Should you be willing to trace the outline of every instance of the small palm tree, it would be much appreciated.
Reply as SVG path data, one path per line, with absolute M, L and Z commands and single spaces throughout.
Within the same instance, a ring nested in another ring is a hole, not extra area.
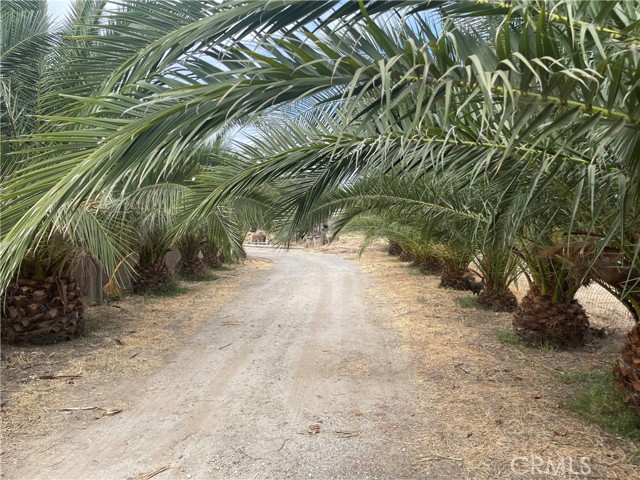
M 161 293 L 169 291 L 176 285 L 176 281 L 166 262 L 166 254 L 171 250 L 172 240 L 168 230 L 169 226 L 166 219 L 152 219 L 147 217 L 142 223 L 142 227 L 138 231 L 137 248 L 138 257 L 133 277 L 132 287 L 133 293 Z
M 180 252 L 181 258 L 176 266 L 177 273 L 182 277 L 186 279 L 196 279 L 202 277 L 205 273 L 205 263 L 201 256 L 201 251 L 206 241 L 205 236 L 203 231 L 194 230 L 180 236 L 175 242 L 176 246 Z

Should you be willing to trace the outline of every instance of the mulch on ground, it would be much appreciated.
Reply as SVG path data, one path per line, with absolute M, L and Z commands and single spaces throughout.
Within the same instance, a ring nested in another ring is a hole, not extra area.
M 512 331 L 511 314 L 488 312 L 471 308 L 461 308 L 455 299 L 470 297 L 471 293 L 439 289 L 439 277 L 423 275 L 407 263 L 387 255 L 385 244 L 375 244 L 359 257 L 359 242 L 346 240 L 321 248 L 322 252 L 339 254 L 359 262 L 362 270 L 377 279 L 368 292 L 371 305 L 388 315 L 390 327 L 402 336 L 406 351 L 415 362 L 416 380 L 422 387 L 423 394 L 416 401 L 416 408 L 438 419 L 439 442 L 434 445 L 432 432 L 426 432 L 423 439 L 411 439 L 424 442 L 425 462 L 456 462 L 463 466 L 468 478 L 549 478 L 563 473 L 571 479 L 570 473 L 588 473 L 593 478 L 640 478 L 640 445 L 615 436 L 571 413 L 565 406 L 571 387 L 561 381 L 562 375 L 611 367 L 626 334 L 633 324 L 624 316 L 601 315 L 598 307 L 582 300 L 594 326 L 612 328 L 612 333 L 580 350 L 553 351 L 503 343 L 498 339 Z M 546 462 L 543 466 L 533 467 L 541 461 Z
M 181 282 L 181 287 L 186 288 L 185 294 L 173 297 L 131 295 L 104 305 L 87 308 L 85 314 L 87 329 L 86 335 L 72 341 L 43 346 L 3 345 L 0 366 L 2 373 L 1 396 L 2 439 L 3 451 L 9 446 L 36 436 L 52 434 L 74 422 L 80 425 L 127 407 L 102 403 L 109 389 L 127 378 L 143 375 L 162 365 L 168 355 L 187 336 L 194 333 L 206 318 L 242 291 L 242 286 L 257 270 L 269 267 L 269 262 L 262 259 L 249 259 L 241 265 L 228 267 L 217 272 L 218 279 L 207 282 Z

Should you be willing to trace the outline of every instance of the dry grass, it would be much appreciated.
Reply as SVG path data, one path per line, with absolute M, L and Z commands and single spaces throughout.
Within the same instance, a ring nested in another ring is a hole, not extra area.
M 101 401 L 109 390 L 126 379 L 135 378 L 162 365 L 167 354 L 187 336 L 195 332 L 204 320 L 212 317 L 219 308 L 240 292 L 242 287 L 256 270 L 270 267 L 268 262 L 261 259 L 250 259 L 240 266 L 219 272 L 219 279 L 211 282 L 183 282 L 190 294 L 174 297 L 153 297 L 131 296 L 110 304 L 87 309 L 85 315 L 87 322 L 87 335 L 69 342 L 39 347 L 29 346 L 3 346 L 1 363 L 2 375 L 2 438 L 4 446 L 37 436 L 51 434 L 72 421 L 85 422 L 92 421 L 103 414 L 100 410 L 61 412 L 61 408 L 96 406 L 108 408 L 126 408 L 126 405 L 103 405 Z M 46 375 L 80 375 L 76 378 L 38 379 Z
M 420 439 L 426 454 L 444 455 L 451 459 L 460 459 L 467 478 L 514 478 L 510 463 L 516 457 L 539 456 L 557 465 L 561 458 L 572 460 L 579 472 L 579 458 L 587 456 L 592 476 L 599 478 L 640 479 L 640 444 L 621 439 L 574 415 L 564 406 L 576 387 L 560 380 L 562 373 L 609 369 L 627 331 L 633 324 L 623 316 L 599 315 L 598 306 L 583 301 L 596 326 L 613 326 L 619 328 L 612 335 L 578 351 L 548 351 L 528 348 L 504 341 L 511 329 L 511 315 L 463 308 L 455 301 L 470 295 L 464 292 L 446 291 L 438 288 L 439 277 L 418 275 L 408 264 L 387 255 L 383 244 L 375 244 L 360 259 L 361 269 L 377 279 L 369 293 L 369 302 L 391 320 L 386 324 L 402 336 L 406 351 L 415 362 L 422 393 L 415 407 L 438 421 Z M 323 248 L 324 252 L 345 254 L 353 259 L 358 246 L 343 241 Z M 552 478 L 547 476 L 524 475 L 518 478 Z M 434 444 L 434 430 L 440 439 Z

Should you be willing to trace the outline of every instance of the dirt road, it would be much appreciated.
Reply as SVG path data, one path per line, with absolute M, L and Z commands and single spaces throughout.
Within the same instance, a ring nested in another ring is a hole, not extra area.
M 181 478 L 413 478 L 427 476 L 415 461 L 424 454 L 417 446 L 429 435 L 437 435 L 436 420 L 426 417 L 410 361 L 403 350 L 400 340 L 384 326 L 388 320 L 365 302 L 365 292 L 371 279 L 359 271 L 358 265 L 336 256 L 299 252 L 281 253 L 258 249 L 249 253 L 269 259 L 274 265 L 256 275 L 244 293 L 211 316 L 204 326 L 151 375 L 126 381 L 109 393 L 112 403 L 127 405 L 121 414 L 102 417 L 81 430 L 71 429 L 56 437 L 34 441 L 30 451 L 42 453 L 13 462 L 5 458 L 5 479 L 124 479 L 169 466 L 153 479 Z M 429 471 L 429 478 L 455 478 L 455 464 L 444 462 Z

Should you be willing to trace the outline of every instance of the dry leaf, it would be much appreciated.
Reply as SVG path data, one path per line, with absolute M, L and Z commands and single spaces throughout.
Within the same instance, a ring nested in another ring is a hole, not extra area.
M 242 322 L 235 320 L 225 320 L 221 322 L 220 323 L 220 324 L 226 326 L 238 325 Z
M 320 425 L 318 424 L 313 424 L 309 426 L 308 433 L 312 435 L 314 435 L 320 433 Z

